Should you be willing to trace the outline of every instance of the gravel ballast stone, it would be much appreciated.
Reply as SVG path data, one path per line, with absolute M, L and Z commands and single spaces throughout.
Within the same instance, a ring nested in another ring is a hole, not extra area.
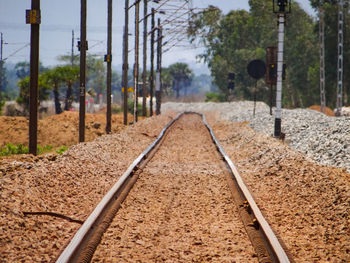
M 297 262 L 350 262 L 350 244 L 349 215 L 350 193 L 350 175 L 346 170 L 349 160 L 341 157 L 342 169 L 321 165 L 307 157 L 304 153 L 295 151 L 288 146 L 293 144 L 292 135 L 287 133 L 285 143 L 247 127 L 247 123 L 254 124 L 251 116 L 248 120 L 249 110 L 252 116 L 252 102 L 242 102 L 240 103 L 227 103 L 222 105 L 213 103 L 196 105 L 207 112 L 207 119 L 224 149 L 236 165 L 262 211 L 276 233 L 286 245 Z M 71 148 L 61 156 L 35 157 L 27 156 L 18 161 L 0 160 L 0 262 L 53 262 L 81 225 L 57 217 L 33 215 L 24 216 L 23 212 L 49 211 L 59 213 L 78 220 L 84 221 L 100 200 L 137 156 L 156 138 L 165 125 L 176 113 L 170 112 L 159 116 L 150 118 L 136 124 L 117 134 L 103 136 L 92 142 L 80 144 Z M 192 105 L 172 104 L 174 111 L 183 109 L 200 111 Z M 258 103 L 257 116 L 270 114 L 265 104 Z M 345 124 L 336 124 L 342 127 L 349 121 L 345 117 L 335 119 Z M 348 144 L 348 133 L 338 139 Z M 283 114 L 282 126 L 285 133 L 287 120 Z M 333 129 L 333 125 L 329 124 L 329 128 L 323 132 L 327 135 Z M 161 106 L 163 111 L 171 104 L 167 103 Z M 273 132 L 272 128 L 265 133 L 270 136 Z M 182 138 L 186 144 L 187 136 Z M 164 159 L 164 168 L 168 164 Z M 314 128 L 309 125 L 308 129 Z

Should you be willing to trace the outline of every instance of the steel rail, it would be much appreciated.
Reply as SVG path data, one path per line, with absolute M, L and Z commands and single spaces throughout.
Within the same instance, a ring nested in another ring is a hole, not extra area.
M 275 234 L 263 216 L 261 212 L 248 189 L 234 164 L 225 152 L 216 137 L 212 129 L 209 125 L 204 115 L 200 113 L 187 111 L 179 114 L 166 125 L 154 142 L 151 143 L 145 151 L 140 154 L 103 198 L 76 233 L 73 238 L 57 260 L 56 263 L 65 263 L 70 261 L 78 250 L 82 242 L 87 239 L 92 230 L 91 230 L 100 217 L 105 208 L 111 203 L 124 184 L 133 174 L 133 172 L 137 170 L 138 166 L 159 143 L 162 139 L 167 131 L 172 125 L 176 121 L 184 114 L 197 114 L 201 116 L 204 123 L 210 134 L 212 139 L 227 165 L 236 182 L 240 192 L 248 203 L 253 214 L 259 225 L 259 229 L 269 247 L 269 251 L 273 252 L 273 256 L 278 262 L 287 263 L 291 262 Z
M 250 206 L 251 210 L 259 224 L 259 230 L 261 229 L 266 241 L 268 241 L 268 245 L 270 246 L 270 250 L 273 252 L 275 257 L 277 258 L 278 262 L 285 263 L 289 263 L 290 261 L 286 253 L 272 229 L 265 219 L 247 187 L 244 182 L 237 169 L 231 160 L 225 152 L 217 139 L 213 131 L 209 125 L 204 115 L 202 114 L 198 114 L 201 115 L 204 123 L 206 127 L 210 133 L 213 141 L 226 162 L 232 173 L 236 181 L 238 186 L 244 197 Z
M 154 142 L 143 152 L 139 155 L 123 174 L 109 191 L 103 198 L 76 233 L 73 238 L 57 260 L 56 263 L 65 263 L 70 262 L 70 259 L 74 256 L 80 245 L 85 239 L 91 231 L 93 226 L 109 203 L 110 203 L 128 178 L 132 176 L 134 170 L 137 169 L 137 165 L 144 159 L 145 159 L 152 149 L 154 149 L 158 144 L 166 132 L 176 120 L 177 120 L 185 113 L 180 113 L 166 125 Z

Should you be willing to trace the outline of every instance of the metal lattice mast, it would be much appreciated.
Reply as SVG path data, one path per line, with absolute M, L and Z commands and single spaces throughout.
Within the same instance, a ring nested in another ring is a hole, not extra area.
M 343 0 L 339 0 L 338 3 L 338 59 L 337 70 L 338 74 L 337 79 L 337 91 L 336 110 L 336 114 L 338 117 L 341 113 L 342 104 L 343 82 L 343 26 L 344 22 L 343 9 Z
M 278 31 L 278 41 L 277 62 L 277 91 L 276 100 L 275 121 L 275 129 L 274 136 L 278 138 L 280 137 L 281 129 L 281 115 L 282 93 L 282 72 L 283 62 L 284 40 L 284 33 L 285 19 L 285 15 L 284 13 L 280 13 L 279 15 L 278 13 L 278 24 L 279 22 Z
M 324 31 L 324 12 L 322 4 L 323 4 L 323 1 L 321 1 L 319 9 L 319 32 L 320 52 L 320 98 L 321 112 L 325 112 L 326 101 L 325 92 L 325 52 Z

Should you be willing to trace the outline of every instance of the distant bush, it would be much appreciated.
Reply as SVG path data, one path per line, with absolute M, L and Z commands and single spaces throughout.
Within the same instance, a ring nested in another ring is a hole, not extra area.
M 225 101 L 225 95 L 218 93 L 212 92 L 208 92 L 207 94 L 206 92 L 206 97 L 205 102 L 221 102 Z
M 63 146 L 59 147 L 59 148 L 56 152 L 56 153 L 61 155 L 62 153 L 63 155 L 63 151 L 64 152 L 69 148 L 66 146 Z
M 1 95 L 0 97 L 0 115 L 2 115 L 2 109 L 5 104 L 5 101 L 1 100 Z
M 38 154 L 41 154 L 49 152 L 53 149 L 53 146 L 49 145 L 42 147 L 39 145 L 38 144 L 37 149 Z
M 5 156 L 17 154 L 25 154 L 29 152 L 29 151 L 28 147 L 21 144 L 15 145 L 8 143 L 10 144 L 6 144 L 4 147 L 0 148 L 0 156 Z
M 29 149 L 28 147 L 21 144 L 15 145 L 9 143 L 4 146 L 5 147 L 0 148 L 0 156 L 6 156 L 18 154 L 27 154 L 29 153 Z M 48 152 L 52 150 L 53 146 L 49 145 L 42 147 L 39 145 L 38 144 L 37 149 L 38 154 L 42 154 Z

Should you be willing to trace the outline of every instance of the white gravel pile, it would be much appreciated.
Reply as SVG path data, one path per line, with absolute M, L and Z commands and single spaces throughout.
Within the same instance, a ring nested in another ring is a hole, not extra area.
M 296 109 L 292 110 L 282 109 L 282 130 L 286 135 L 286 142 L 293 148 L 304 153 L 310 158 L 324 165 L 329 165 L 341 168 L 346 168 L 350 173 L 350 117 L 330 117 L 316 111 L 305 109 Z M 217 111 L 221 118 L 235 122 L 249 122 L 249 126 L 253 128 L 257 131 L 272 136 L 274 129 L 274 111 L 271 117 L 269 108 L 264 102 L 256 102 L 256 113 L 254 118 L 253 113 L 254 102 L 248 101 L 239 101 L 241 102 L 221 103 L 175 103 L 169 102 L 162 105 L 162 110 L 193 111 L 201 112 L 210 111 Z

